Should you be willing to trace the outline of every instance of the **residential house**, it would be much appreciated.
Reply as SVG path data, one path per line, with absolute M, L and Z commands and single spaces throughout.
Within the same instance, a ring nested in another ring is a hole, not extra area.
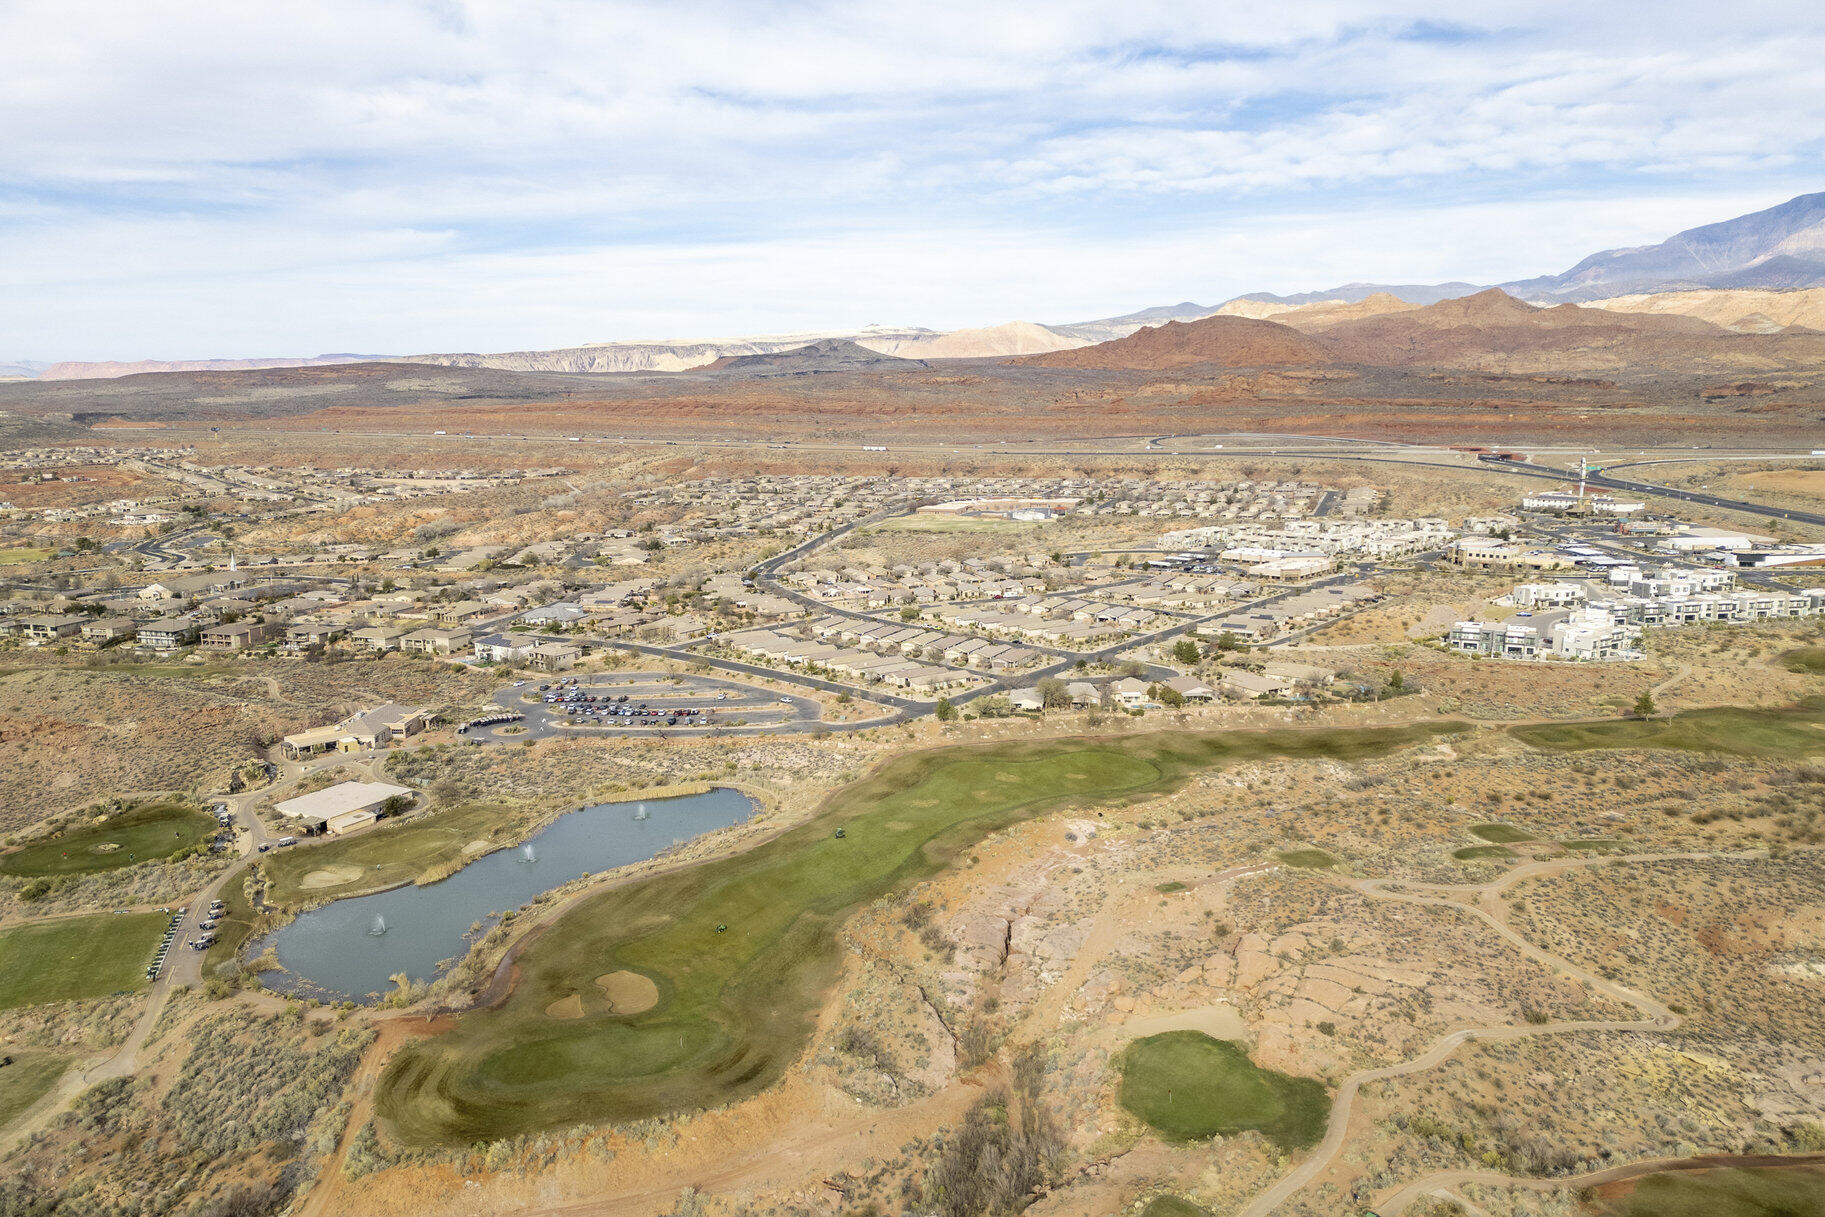
M 230 653 L 242 651 L 259 645 L 267 641 L 274 632 L 274 628 L 260 622 L 239 621 L 231 623 L 213 625 L 201 630 L 200 643 L 203 649 L 216 652 Z
M 83 641 L 97 645 L 101 645 L 132 638 L 136 631 L 136 623 L 125 617 L 112 617 L 92 620 L 83 624 L 80 631 Z
M 198 626 L 194 621 L 180 617 L 165 617 L 141 625 L 137 632 L 137 640 L 140 645 L 162 651 L 173 651 L 192 644 L 197 640 Z
M 29 642 L 36 643 L 53 642 L 77 635 L 85 621 L 83 617 L 70 615 L 38 614 L 22 618 L 20 624 L 22 635 Z
M 406 653 L 439 656 L 446 656 L 467 651 L 471 644 L 471 636 L 468 631 L 459 629 L 440 629 L 435 627 L 422 629 L 406 634 L 399 639 L 399 648 Z

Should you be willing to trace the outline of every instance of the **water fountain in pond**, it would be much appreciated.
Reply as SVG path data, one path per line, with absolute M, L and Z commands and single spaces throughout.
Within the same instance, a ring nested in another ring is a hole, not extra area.
M 645 803 L 638 804 L 638 806 L 632 818 L 637 821 L 645 821 L 649 816 L 649 812 Z
M 536 849 L 529 843 L 522 846 L 521 852 L 522 860 L 528 863 L 537 863 L 537 858 Z
M 387 926 L 384 917 L 377 914 L 374 918 L 368 932 L 369 936 L 379 936 L 384 935 L 387 931 Z

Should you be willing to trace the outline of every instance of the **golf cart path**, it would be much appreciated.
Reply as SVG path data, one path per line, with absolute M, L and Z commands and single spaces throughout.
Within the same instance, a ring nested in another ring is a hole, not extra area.
M 1607 980 L 1534 945 L 1501 919 L 1498 893 L 1522 881 L 1577 868 L 1616 863 L 1755 858 L 1765 856 L 1764 850 L 1721 853 L 1711 851 L 1551 859 L 1519 866 L 1486 885 L 1433 884 L 1389 879 L 1333 879 L 1370 897 L 1420 905 L 1464 909 L 1481 919 L 1527 958 L 1561 974 L 1578 979 L 1594 991 L 1643 1012 L 1637 1020 L 1580 1020 L 1541 1025 L 1489 1025 L 1458 1029 L 1439 1037 L 1420 1055 L 1404 1063 L 1356 1072 L 1345 1079 L 1333 1100 L 1325 1137 L 1301 1164 L 1242 1210 L 1238 1217 L 1265 1217 L 1328 1168 L 1347 1143 L 1353 1104 L 1363 1085 L 1430 1070 L 1452 1055 L 1462 1045 L 1477 1040 L 1516 1040 L 1535 1036 L 1587 1032 L 1664 1031 L 1679 1027 L 1681 1019 L 1658 1000 Z M 1400 1210 L 1391 1207 L 1381 1211 L 1387 1217 Z M 1408 1197 L 1408 1203 L 1423 1192 L 1423 1188 Z

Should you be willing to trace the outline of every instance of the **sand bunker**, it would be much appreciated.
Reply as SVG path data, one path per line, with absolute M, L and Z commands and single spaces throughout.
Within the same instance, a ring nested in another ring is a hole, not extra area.
M 580 1019 L 584 1013 L 581 995 L 573 994 L 547 1005 L 545 1013 L 548 1017 L 566 1020 Z
M 340 886 L 357 881 L 363 877 L 363 871 L 358 867 L 345 865 L 326 868 L 312 871 L 305 875 L 299 884 L 302 890 L 316 890 Z
M 498 846 L 484 839 L 477 839 L 470 842 L 465 845 L 462 852 L 465 857 L 489 852 Z
M 645 975 L 629 971 L 616 971 L 597 977 L 595 983 L 602 990 L 612 1014 L 627 1015 L 640 1013 L 652 1008 L 658 1001 L 658 990 L 654 981 Z

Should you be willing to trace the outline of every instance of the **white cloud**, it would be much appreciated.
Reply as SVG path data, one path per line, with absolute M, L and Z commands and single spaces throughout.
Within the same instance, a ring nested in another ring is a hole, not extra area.
M 1510 0 L 1476 6 L 1343 0 L 1276 6 L 1071 2 L 1019 10 L 951 0 L 917 5 L 596 3 L 589 0 L 319 0 L 299 6 L 201 5 L 173 0 L 16 0 L 0 9 L 0 116 L 0 157 L 0 260 L 14 289 L 0 303 L 8 355 L 78 356 L 537 345 L 611 336 L 901 320 L 936 325 L 1031 316 L 1056 320 L 1181 297 L 1319 286 L 1348 278 L 1501 278 L 1554 270 L 1607 243 L 1642 242 L 1817 186 L 1801 175 L 1825 154 L 1825 100 L 1812 65 L 1825 60 L 1825 18 L 1809 4 L 1661 5 L 1650 22 L 1635 7 Z

